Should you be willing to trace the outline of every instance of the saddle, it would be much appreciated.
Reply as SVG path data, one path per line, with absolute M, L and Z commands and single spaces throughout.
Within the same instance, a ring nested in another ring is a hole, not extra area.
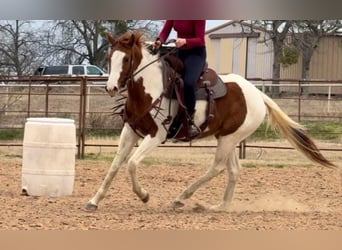
M 175 135 L 172 136 L 173 139 L 184 141 L 189 141 L 192 139 L 187 135 L 188 131 L 188 120 L 190 119 L 189 114 L 187 114 L 184 97 L 184 86 L 182 76 L 184 69 L 183 63 L 176 55 L 167 55 L 163 57 L 163 72 L 164 96 L 170 99 L 177 99 L 179 104 L 178 108 L 178 112 L 176 116 L 177 119 L 182 125 Z M 206 100 L 208 104 L 207 106 L 206 119 L 199 127 L 201 131 L 204 131 L 214 116 L 215 110 L 215 101 L 213 100 L 223 97 L 227 92 L 227 87 L 221 79 L 213 69 L 208 68 L 208 65 L 206 64 L 196 85 L 196 100 Z M 170 117 L 163 123 L 167 124 L 171 121 Z

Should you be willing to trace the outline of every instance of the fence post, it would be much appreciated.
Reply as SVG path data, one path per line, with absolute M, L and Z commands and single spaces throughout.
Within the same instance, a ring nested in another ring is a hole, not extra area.
M 4 109 L 5 111 L 5 116 L 7 116 L 7 112 L 9 105 L 9 88 L 10 87 L 6 86 L 6 100 Z
M 48 113 L 49 99 L 49 84 L 48 82 L 46 86 L 45 101 L 45 117 L 48 117 Z
M 329 114 L 330 112 L 330 108 L 331 94 L 331 86 L 329 82 L 328 93 L 328 107 L 327 110 Z
M 265 93 L 265 83 L 263 79 L 262 82 L 262 92 Z
M 82 77 L 82 93 L 83 97 L 82 110 L 82 134 L 81 132 L 82 140 L 81 155 L 81 159 L 84 159 L 85 139 L 86 116 L 87 102 L 87 97 L 88 99 L 87 92 L 87 77 Z
M 241 159 L 245 159 L 246 155 L 246 140 L 244 140 L 240 142 L 239 147 L 239 158 Z
M 31 107 L 30 108 L 31 104 L 31 87 L 32 89 L 31 77 L 29 83 L 28 98 L 27 116 L 29 119 L 30 115 L 30 111 Z
M 82 144 L 83 123 L 82 125 L 83 121 L 82 113 L 83 107 L 83 97 L 84 99 L 83 92 L 83 81 L 81 78 L 80 85 L 80 91 L 79 96 L 80 94 L 79 110 L 79 114 L 78 131 L 78 141 L 77 158 L 80 159 L 81 157 L 81 152 Z
M 298 112 L 297 117 L 299 123 L 301 120 L 301 95 L 302 91 L 301 80 L 299 80 L 298 83 Z

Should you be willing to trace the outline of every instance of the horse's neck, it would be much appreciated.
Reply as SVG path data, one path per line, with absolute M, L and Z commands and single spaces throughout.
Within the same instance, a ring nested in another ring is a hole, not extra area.
M 162 68 L 160 60 L 156 61 L 155 60 L 159 57 L 155 55 L 152 55 L 145 49 L 142 50 L 143 57 L 141 62 L 137 70 L 136 69 L 137 73 L 141 68 L 141 73 L 140 71 L 135 77 L 135 79 L 137 79 L 141 77 L 143 78 L 143 84 L 145 88 L 145 93 L 147 93 L 151 95 L 153 99 L 153 100 L 157 99 L 161 94 L 163 90 L 163 85 Z M 149 64 L 151 64 L 150 65 L 143 69 L 142 69 L 143 67 L 144 67 Z

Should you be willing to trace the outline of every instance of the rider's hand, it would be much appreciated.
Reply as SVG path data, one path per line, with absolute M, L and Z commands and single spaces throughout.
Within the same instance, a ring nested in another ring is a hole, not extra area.
M 176 42 L 176 47 L 179 48 L 185 45 L 186 43 L 186 39 L 184 38 L 177 38 L 175 44 Z
M 155 55 L 156 54 L 157 54 L 161 46 L 161 41 L 158 39 L 153 43 L 151 53 Z
M 154 50 L 158 50 L 159 49 L 161 45 L 161 41 L 160 40 L 156 40 L 154 43 Z

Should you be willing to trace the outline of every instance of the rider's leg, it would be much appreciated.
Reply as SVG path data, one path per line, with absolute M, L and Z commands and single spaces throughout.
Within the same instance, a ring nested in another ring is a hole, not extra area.
M 199 128 L 194 124 L 193 120 L 195 111 L 196 99 L 195 93 L 196 89 L 196 84 L 203 70 L 206 60 L 206 52 L 205 47 L 200 47 L 202 48 L 197 48 L 189 50 L 180 51 L 179 54 L 180 57 L 184 63 L 185 69 L 183 77 L 184 83 L 184 96 L 185 102 L 189 116 L 189 137 L 192 138 L 196 137 L 200 132 Z

